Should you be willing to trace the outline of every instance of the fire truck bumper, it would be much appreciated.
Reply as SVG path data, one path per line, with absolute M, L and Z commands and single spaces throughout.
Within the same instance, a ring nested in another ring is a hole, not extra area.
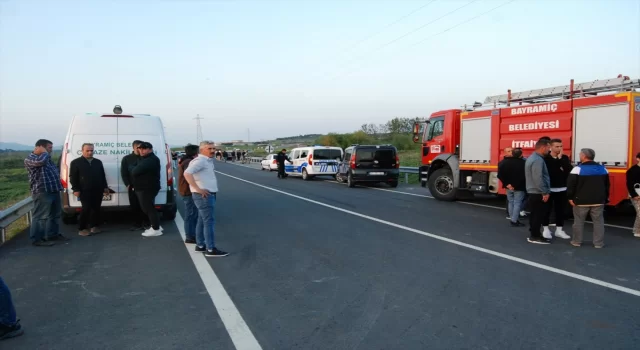
M 419 167 L 419 175 L 421 187 L 426 187 L 430 165 L 424 165 Z

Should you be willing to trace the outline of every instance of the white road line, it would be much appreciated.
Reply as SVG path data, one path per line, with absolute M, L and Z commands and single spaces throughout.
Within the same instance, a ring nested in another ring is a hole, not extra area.
M 226 291 L 204 255 L 194 251 L 194 245 L 184 243 L 196 268 L 223 323 L 236 349 L 241 350 L 261 350 L 261 347 Z M 184 242 L 185 237 L 184 226 L 184 222 L 179 212 L 178 212 L 175 219 L 175 223 Z
M 356 212 L 313 200 L 263 185 L 218 171 L 215 171 L 219 174 L 262 188 L 288 196 L 321 206 L 383 224 L 411 232 L 435 239 L 467 248 L 512 261 L 569 277 L 604 287 L 616 290 L 636 296 L 640 297 L 640 291 L 596 279 L 564 270 L 552 267 L 524 259 L 466 243 L 398 224 L 380 219 Z
M 361 187 L 364 188 L 376 190 L 395 193 L 412 196 L 432 199 L 436 199 L 433 196 L 417 194 L 395 190 L 386 189 L 382 188 L 370 187 Z M 458 203 L 475 206 L 488 208 L 493 209 L 502 210 L 506 209 L 503 207 L 471 202 L 461 201 L 455 201 Z M 633 230 L 633 227 L 624 226 L 620 225 L 609 224 L 605 223 L 605 226 L 623 229 L 629 230 Z M 235 165 L 242 166 L 253 169 L 260 170 L 259 168 L 252 168 L 254 167 L 238 164 L 233 164 Z M 341 184 L 334 180 L 328 180 L 324 179 L 321 181 Z M 585 223 L 593 223 L 593 222 L 586 220 Z

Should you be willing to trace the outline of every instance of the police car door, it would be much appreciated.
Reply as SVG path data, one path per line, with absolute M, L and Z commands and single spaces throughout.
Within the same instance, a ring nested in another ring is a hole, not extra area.
M 287 172 L 295 174 L 299 174 L 300 172 L 299 170 L 300 162 L 299 158 L 300 152 L 299 150 L 295 150 L 291 156 L 290 158 L 292 162 L 292 163 L 291 167 L 287 167 Z

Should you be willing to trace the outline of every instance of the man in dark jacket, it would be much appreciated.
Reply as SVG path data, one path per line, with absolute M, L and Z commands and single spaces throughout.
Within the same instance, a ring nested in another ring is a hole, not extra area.
M 109 195 L 109 190 L 104 169 L 103 164 L 99 159 L 93 158 L 94 149 L 94 145 L 89 143 L 82 144 L 82 156 L 73 160 L 70 164 L 69 179 L 74 196 L 80 200 L 82 205 L 82 211 L 79 218 L 78 227 L 80 236 L 89 236 L 94 233 L 99 233 L 100 217 L 100 211 L 103 198 L 103 195 Z M 90 231 L 86 229 L 90 227 Z
M 572 246 L 580 246 L 582 243 L 584 223 L 587 215 L 589 214 L 593 223 L 593 246 L 601 249 L 604 245 L 604 219 L 603 214 L 605 204 L 609 202 L 610 181 L 607 169 L 594 161 L 595 157 L 595 152 L 593 149 L 583 148 L 580 153 L 580 158 L 581 164 L 573 168 L 567 180 L 567 195 L 569 202 L 573 207 L 574 220 L 573 229 L 573 236 L 571 242 Z
M 192 244 L 196 244 L 196 227 L 198 223 L 198 209 L 195 204 L 190 189 L 189 184 L 184 176 L 184 172 L 188 167 L 191 161 L 198 156 L 199 146 L 190 144 L 185 147 L 185 155 L 180 159 L 178 167 L 178 191 L 185 205 L 184 229 L 185 231 L 185 243 Z
M 506 159 L 511 157 L 512 155 L 512 151 L 513 151 L 512 147 L 506 147 L 504 150 L 504 155 L 503 160 L 501 160 L 498 164 L 498 169 L 500 169 L 502 165 L 505 161 Z M 507 197 L 506 206 L 507 219 L 510 219 L 509 208 L 509 201 Z M 507 188 L 505 187 L 504 186 L 504 182 L 503 184 L 503 188 Z
M 133 152 L 122 158 L 120 170 L 121 170 L 121 177 L 128 190 L 128 196 L 131 212 L 134 219 L 134 223 L 130 230 L 133 231 L 144 230 L 145 226 L 149 226 L 148 220 L 142 211 L 136 194 L 134 190 L 131 172 L 132 170 L 137 164 L 140 159 L 139 150 L 138 148 L 143 141 L 136 140 L 132 142 Z
M 292 162 L 289 158 L 286 153 L 286 149 L 282 149 L 281 152 L 276 155 L 276 159 L 278 167 L 278 178 L 282 178 L 283 179 L 287 177 L 288 176 L 285 172 L 285 161 L 287 161 Z
M 152 144 L 148 142 L 143 142 L 139 147 L 141 159 L 132 170 L 131 173 L 133 180 L 133 186 L 142 210 L 148 217 L 152 226 L 141 234 L 146 237 L 152 237 L 162 235 L 158 214 L 154 206 L 156 197 L 160 189 L 160 176 L 161 166 L 159 158 L 154 154 Z
M 551 213 L 554 212 L 556 227 L 554 236 L 565 239 L 569 239 L 571 237 L 565 233 L 563 229 L 565 213 L 565 209 L 568 203 L 566 191 L 567 189 L 567 179 L 573 167 L 568 156 L 562 154 L 563 146 L 561 139 L 551 139 L 551 150 L 549 154 L 544 157 L 550 179 L 550 193 L 549 202 L 547 207 L 548 211 L 543 222 L 543 237 L 551 240 L 552 236 L 549 226 Z
M 505 158 L 500 164 L 498 172 L 498 177 L 506 189 L 508 201 L 508 208 L 511 225 L 515 227 L 524 226 L 518 219 L 523 199 L 526 193 L 525 162 L 526 162 L 522 157 L 522 150 L 517 148 L 512 151 L 511 157 Z

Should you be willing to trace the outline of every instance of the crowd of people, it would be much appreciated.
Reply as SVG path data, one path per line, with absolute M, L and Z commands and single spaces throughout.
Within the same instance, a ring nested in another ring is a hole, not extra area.
M 568 156 L 563 154 L 562 140 L 543 137 L 536 142 L 534 154 L 525 159 L 521 148 L 505 148 L 505 157 L 498 165 L 498 176 L 507 194 L 508 219 L 513 227 L 525 226 L 521 221 L 521 210 L 526 203 L 530 212 L 528 242 L 536 244 L 550 244 L 553 238 L 571 239 L 570 244 L 577 247 L 583 244 L 583 231 L 586 218 L 590 216 L 594 226 L 593 239 L 594 248 L 604 248 L 604 206 L 609 203 L 610 181 L 607 169 L 595 161 L 596 152 L 589 148 L 580 149 L 578 165 L 573 166 Z M 635 237 L 640 237 L 640 198 L 634 186 L 640 182 L 640 167 L 636 164 L 627 171 L 627 186 L 631 200 L 636 210 L 636 219 L 633 232 Z M 571 236 L 564 231 L 566 209 L 569 204 L 572 208 L 574 221 Z M 551 232 L 551 216 L 555 217 L 555 230 Z M 640 163 L 640 152 L 636 159 Z

